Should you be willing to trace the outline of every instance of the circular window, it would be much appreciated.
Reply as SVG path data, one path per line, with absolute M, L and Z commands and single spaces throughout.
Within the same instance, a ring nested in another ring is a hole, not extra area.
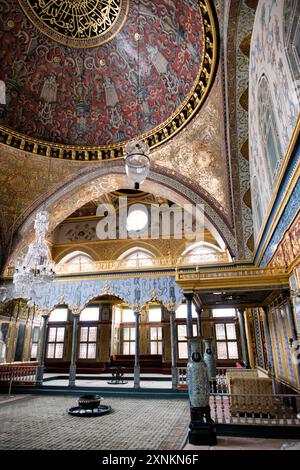
M 136 204 L 130 208 L 129 211 L 127 219 L 127 223 L 126 223 L 128 232 L 129 231 L 139 231 L 145 228 L 148 223 L 148 214 L 147 210 L 143 205 L 139 204 Z

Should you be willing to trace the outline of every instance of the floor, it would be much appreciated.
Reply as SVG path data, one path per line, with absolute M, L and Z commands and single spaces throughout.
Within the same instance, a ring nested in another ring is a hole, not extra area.
M 55 396 L 11 395 L 1 394 L 0 399 L 0 449 L 12 450 L 17 449 L 80 449 L 84 450 L 95 449 L 126 450 L 143 449 L 200 451 L 211 450 L 300 450 L 300 442 L 295 439 L 270 439 L 239 437 L 230 437 L 218 436 L 216 446 L 195 446 L 187 443 L 187 439 L 189 420 L 189 409 L 188 400 L 133 399 L 129 398 L 106 398 L 103 403 L 111 405 L 114 411 L 112 414 L 86 420 L 68 415 L 67 409 L 77 404 L 77 398 L 73 396 Z
M 159 374 L 145 374 L 141 374 L 140 388 L 155 388 L 172 389 L 171 376 Z M 85 387 L 113 387 L 115 384 L 109 384 L 110 378 L 106 373 L 102 378 L 100 374 L 96 380 L 97 375 L 93 374 L 77 374 L 75 384 L 76 386 Z M 68 386 L 68 375 L 56 373 L 44 373 L 44 379 L 51 379 L 45 381 L 44 385 L 48 387 L 63 386 Z M 129 373 L 124 376 L 124 381 L 128 383 L 121 384 L 119 382 L 116 387 L 129 388 L 133 388 L 134 383 L 133 380 L 134 375 Z M 64 378 L 54 378 L 57 377 L 61 377 L 64 376 Z M 147 378 L 149 380 L 142 380 Z
M 77 397 L 62 395 L 27 395 L 20 399 L 0 402 L 0 450 L 146 450 L 175 450 L 182 449 L 186 440 L 189 421 L 189 405 L 188 400 L 174 400 L 109 397 L 103 400 L 103 404 L 112 407 L 112 413 L 97 417 L 82 418 L 68 414 L 69 409 L 77 406 Z

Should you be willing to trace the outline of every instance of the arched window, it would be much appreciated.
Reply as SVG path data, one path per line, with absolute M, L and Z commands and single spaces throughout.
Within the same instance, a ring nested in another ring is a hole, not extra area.
M 283 153 L 282 152 L 281 145 L 279 140 L 273 102 L 268 81 L 266 76 L 262 75 L 258 85 L 258 94 L 257 98 L 258 106 L 258 126 L 260 133 L 260 137 L 261 145 L 264 156 L 263 160 L 266 167 L 269 181 L 269 185 L 271 188 L 279 168 Z
M 134 247 L 124 252 L 118 259 L 121 260 L 127 260 L 127 261 L 126 265 L 131 267 L 138 266 L 152 266 L 152 261 L 150 260 L 154 258 L 154 254 L 150 251 L 146 249 L 139 247 Z
M 80 271 L 84 270 L 84 267 L 91 264 L 93 262 L 93 258 L 85 252 L 79 251 L 76 250 L 63 257 L 58 264 L 58 266 L 61 265 L 66 265 L 72 270 L 76 270 Z
M 188 258 L 188 262 L 192 263 L 207 262 L 222 260 L 229 260 L 228 252 L 224 251 L 217 246 L 207 242 L 202 241 L 193 244 L 183 251 L 182 256 Z
M 297 95 L 300 101 L 300 82 L 299 84 L 300 76 L 300 4 L 299 0 L 285 0 L 283 8 L 284 20 L 284 25 L 283 29 L 284 37 L 284 45 L 292 76 L 295 83 Z

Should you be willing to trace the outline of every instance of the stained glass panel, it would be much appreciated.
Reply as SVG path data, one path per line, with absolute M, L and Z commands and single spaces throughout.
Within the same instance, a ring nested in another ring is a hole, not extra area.
M 220 359 L 227 359 L 227 353 L 226 342 L 222 342 L 218 341 L 217 344 L 217 358 Z
M 180 359 L 184 359 L 188 357 L 188 352 L 187 343 L 185 342 L 181 342 L 183 343 L 178 343 L 178 354 Z
M 97 327 L 90 327 L 89 330 L 89 342 L 96 342 L 97 338 Z
M 236 339 L 236 331 L 235 324 L 233 323 L 229 323 L 231 324 L 226 324 L 226 328 L 227 338 L 228 340 L 232 339 Z
M 88 327 L 81 327 L 80 330 L 80 341 L 82 342 L 86 342 L 88 338 Z
M 88 358 L 91 359 L 95 359 L 96 357 L 96 344 L 94 343 L 88 345 Z
M 38 345 L 35 343 L 36 344 L 32 344 L 31 353 L 31 358 L 37 358 L 37 349 Z
M 80 345 L 79 358 L 84 359 L 86 358 L 87 354 L 87 344 L 85 343 L 81 343 Z
M 131 343 L 127 342 L 124 342 L 123 345 L 123 354 L 126 355 L 130 354 L 129 349 L 129 344 Z
M 64 341 L 65 329 L 66 328 L 57 328 L 57 332 L 56 339 L 57 342 L 62 342 Z
M 238 353 L 237 342 L 233 341 L 229 341 L 227 344 L 228 348 L 228 357 L 231 359 L 238 359 Z
M 187 333 L 186 330 L 186 325 L 177 325 L 177 331 L 178 337 L 178 341 L 185 340 L 186 340 Z
M 53 343 L 49 344 L 48 343 L 47 358 L 51 359 L 54 358 L 55 344 Z
M 63 358 L 63 345 L 64 347 L 63 343 L 56 343 L 55 354 L 55 358 L 59 359 Z
M 216 338 L 217 340 L 221 340 L 226 339 L 225 330 L 225 325 L 223 324 L 217 324 L 215 325 L 216 331 Z
M 49 328 L 48 341 L 50 342 L 54 342 L 56 337 L 56 328 Z

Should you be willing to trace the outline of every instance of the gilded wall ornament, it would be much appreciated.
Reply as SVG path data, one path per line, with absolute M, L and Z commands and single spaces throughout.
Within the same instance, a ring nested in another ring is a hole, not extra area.
M 98 46 L 112 39 L 122 26 L 125 21 L 130 0 L 66 0 L 62 1 L 58 0 L 19 0 L 20 5 L 31 22 L 44 34 L 55 41 L 69 47 L 81 48 L 85 48 Z

